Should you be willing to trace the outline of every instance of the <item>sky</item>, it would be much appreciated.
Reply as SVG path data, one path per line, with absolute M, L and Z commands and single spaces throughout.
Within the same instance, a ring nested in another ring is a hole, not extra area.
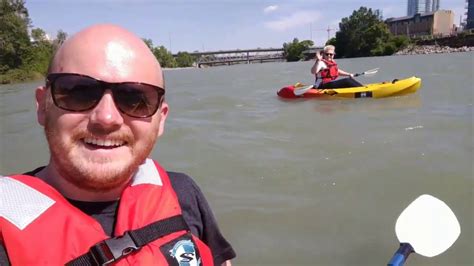
M 362 6 L 382 11 L 383 18 L 407 16 L 407 0 L 368 0 L 362 1 L 348 0 L 221 0 L 27 0 L 26 4 L 33 28 L 41 28 L 50 36 L 54 38 L 59 29 L 70 35 L 88 26 L 99 23 L 111 23 L 119 25 L 133 32 L 143 38 L 151 39 L 154 46 L 163 46 L 173 53 L 184 52 L 264 48 L 281 48 L 284 42 L 290 42 L 295 38 L 302 40 L 312 40 L 316 46 L 322 46 L 328 39 L 328 27 L 330 37 L 334 37 L 340 21 Z M 460 17 L 466 12 L 466 0 L 440 0 L 440 9 L 451 10 L 455 12 L 454 23 L 459 25 Z

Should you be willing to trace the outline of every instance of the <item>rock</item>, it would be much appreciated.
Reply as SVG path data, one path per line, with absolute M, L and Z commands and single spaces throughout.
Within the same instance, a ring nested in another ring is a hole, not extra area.
M 463 46 L 463 47 L 456 48 L 452 48 L 448 46 L 428 45 L 425 45 L 421 46 L 410 46 L 402 50 L 398 51 L 395 55 L 406 55 L 425 54 L 444 53 L 463 52 L 467 52 L 474 51 L 474 47 Z

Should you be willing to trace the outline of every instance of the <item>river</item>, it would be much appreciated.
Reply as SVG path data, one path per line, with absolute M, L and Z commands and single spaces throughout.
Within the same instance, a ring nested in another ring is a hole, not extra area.
M 462 53 L 381 57 L 338 60 L 341 69 L 357 72 L 380 67 L 376 76 L 359 78 L 365 83 L 404 78 L 414 75 L 422 78 L 422 86 L 417 93 L 406 96 L 378 99 L 283 101 L 275 95 L 279 88 L 297 82 L 310 83 L 313 79 L 309 73 L 312 62 L 250 64 L 197 69 L 165 70 L 167 97 L 170 109 L 164 135 L 158 142 L 152 154 L 167 170 L 181 171 L 193 176 L 202 189 L 214 211 L 223 233 L 239 255 L 233 265 L 385 265 L 399 246 L 394 230 L 396 218 L 408 204 L 421 194 L 430 194 L 445 201 L 458 217 L 462 232 L 456 243 L 444 253 L 434 258 L 426 258 L 419 255 L 410 256 L 408 265 L 473 265 L 473 184 L 473 88 L 474 52 Z M 34 90 L 41 82 L 0 86 L 0 146 L 1 150 L 0 169 L 1 174 L 27 171 L 47 163 L 48 153 L 42 130 L 37 124 L 35 114 Z

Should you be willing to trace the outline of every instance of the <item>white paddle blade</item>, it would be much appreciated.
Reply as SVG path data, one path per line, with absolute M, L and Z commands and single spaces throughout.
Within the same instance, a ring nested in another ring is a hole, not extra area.
M 375 68 L 377 69 L 372 69 L 364 72 L 363 74 L 367 76 L 370 76 L 376 74 L 378 72 L 379 68 Z
M 449 207 L 442 201 L 430 195 L 425 194 L 420 196 L 415 200 L 402 212 L 397 220 L 395 228 L 397 237 L 401 243 L 410 243 L 416 253 L 428 257 L 432 257 L 440 254 L 447 250 L 457 239 L 460 234 L 460 225 L 455 215 Z
M 364 72 L 355 74 L 354 76 L 356 77 L 364 75 L 369 76 L 376 74 L 378 72 L 379 68 L 375 68 L 375 69 L 368 70 Z
M 292 92 L 297 96 L 299 96 L 305 93 L 314 87 L 312 86 L 314 85 L 312 85 L 308 86 L 299 88 L 297 88 Z
M 375 68 L 375 69 L 368 70 L 363 73 L 367 74 L 374 74 L 378 72 L 379 68 Z

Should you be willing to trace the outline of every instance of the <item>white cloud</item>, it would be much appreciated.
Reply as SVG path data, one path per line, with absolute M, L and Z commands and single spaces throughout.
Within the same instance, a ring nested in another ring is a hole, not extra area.
M 276 31 L 283 31 L 300 26 L 306 25 L 313 22 L 317 21 L 320 17 L 320 13 L 316 11 L 300 11 L 290 15 L 276 20 L 265 22 L 265 27 Z
M 271 5 L 266 7 L 265 7 L 263 11 L 266 14 L 276 11 L 279 7 L 276 5 Z

